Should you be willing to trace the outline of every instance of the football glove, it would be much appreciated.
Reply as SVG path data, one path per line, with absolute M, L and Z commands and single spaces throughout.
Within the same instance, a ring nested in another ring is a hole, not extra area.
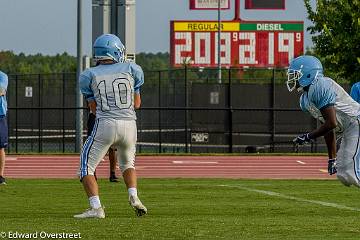
M 333 175 L 333 174 L 337 173 L 336 164 L 336 158 L 332 159 L 329 159 L 328 162 L 328 171 L 329 175 Z
M 297 145 L 302 145 L 307 144 L 312 142 L 312 139 L 309 138 L 309 133 L 305 133 L 305 134 L 300 135 L 293 139 L 293 142 Z

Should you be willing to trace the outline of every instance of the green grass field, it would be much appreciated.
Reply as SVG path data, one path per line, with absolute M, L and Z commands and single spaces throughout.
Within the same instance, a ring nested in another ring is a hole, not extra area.
M 235 180 L 213 179 L 140 179 L 140 197 L 149 210 L 148 216 L 137 218 L 127 202 L 127 192 L 123 184 L 110 183 L 106 180 L 100 180 L 101 200 L 107 215 L 105 219 L 94 219 L 76 220 L 71 217 L 89 207 L 80 183 L 76 180 L 20 180 L 10 179 L 7 186 L 0 186 L 0 238 L 9 232 L 30 233 L 38 232 L 57 233 L 81 233 L 81 239 L 274 239 L 360 239 L 360 190 L 354 187 L 348 188 L 333 180 Z

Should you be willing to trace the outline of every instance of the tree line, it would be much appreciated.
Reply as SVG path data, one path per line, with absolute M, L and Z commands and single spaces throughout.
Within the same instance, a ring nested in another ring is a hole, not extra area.
M 65 73 L 76 72 L 77 64 L 77 58 L 66 53 L 60 54 L 53 56 L 44 55 L 40 54 L 32 55 L 25 55 L 24 53 L 16 54 L 11 51 L 0 51 L 0 70 L 8 74 L 42 74 L 61 73 Z M 163 70 L 169 68 L 169 53 L 139 53 L 136 57 L 136 62 L 142 67 L 144 71 L 157 70 Z

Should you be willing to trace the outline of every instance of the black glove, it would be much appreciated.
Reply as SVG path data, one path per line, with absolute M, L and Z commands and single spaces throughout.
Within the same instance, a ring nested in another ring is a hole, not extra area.
M 329 159 L 328 162 L 328 173 L 331 175 L 335 174 L 336 172 L 337 174 L 336 163 L 336 158 L 332 159 Z
M 302 145 L 312 142 L 312 139 L 309 138 L 309 133 L 306 133 L 298 136 L 294 139 L 293 140 L 294 143 L 298 145 Z

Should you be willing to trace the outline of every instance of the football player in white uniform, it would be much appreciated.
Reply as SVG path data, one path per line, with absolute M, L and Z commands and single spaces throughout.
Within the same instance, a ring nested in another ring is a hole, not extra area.
M 350 95 L 338 84 L 333 80 L 323 75 L 323 68 L 321 63 L 316 57 L 304 55 L 296 58 L 291 61 L 288 71 L 288 77 L 287 84 L 289 91 L 297 90 L 302 93 L 300 99 L 300 106 L 303 111 L 309 113 L 323 124 L 316 129 L 301 135 L 294 139 L 294 143 L 300 145 L 310 143 L 313 139 L 324 136 L 328 151 L 328 173 L 331 175 L 337 173 L 337 178 L 346 186 L 354 185 L 360 187 L 360 127 L 359 128 L 360 105 L 350 97 Z M 342 137 L 341 145 L 337 153 L 336 151 L 336 134 Z
M 94 44 L 94 58 L 100 65 L 87 69 L 81 75 L 79 80 L 81 91 L 87 100 L 91 109 L 96 108 L 96 120 L 94 128 L 90 137 L 86 140 L 81 153 L 79 175 L 90 203 L 90 208 L 83 213 L 73 217 L 78 218 L 104 218 L 105 214 L 99 198 L 98 185 L 94 176 L 94 171 L 110 147 L 113 146 L 118 149 L 117 158 L 129 195 L 129 202 L 136 212 L 137 216 L 141 216 L 147 213 L 147 209 L 140 201 L 137 194 L 137 180 L 135 168 L 135 157 L 137 136 L 136 117 L 135 109 L 139 108 L 141 103 L 140 92 L 140 88 L 144 81 L 143 71 L 140 66 L 132 62 L 125 61 L 125 47 L 117 36 L 110 34 L 104 34 L 97 38 Z

